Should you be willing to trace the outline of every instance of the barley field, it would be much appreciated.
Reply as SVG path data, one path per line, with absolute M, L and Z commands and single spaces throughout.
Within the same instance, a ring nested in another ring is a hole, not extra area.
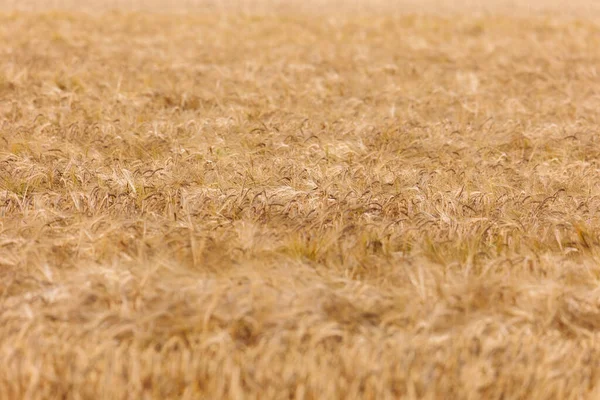
M 309 1 L 82 1 L 0 0 L 0 399 L 526 399 L 600 399 L 600 7 L 585 1 L 534 0 L 527 4 L 508 1 L 377 0 L 373 2 Z

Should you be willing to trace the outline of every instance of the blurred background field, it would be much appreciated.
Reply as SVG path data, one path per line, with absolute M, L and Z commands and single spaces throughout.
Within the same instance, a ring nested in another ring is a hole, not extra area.
M 361 0 L 342 1 L 338 0 L 182 0 L 111 0 L 97 1 L 85 0 L 81 1 L 73 0 L 1 0 L 0 8 L 7 10 L 23 10 L 38 11 L 47 9 L 78 11 L 119 10 L 160 12 L 195 12 L 202 10 L 240 11 L 269 13 L 286 11 L 337 12 L 377 12 L 450 13 L 487 13 L 521 15 L 546 13 L 561 15 L 571 15 L 587 17 L 599 16 L 600 6 L 596 1 L 576 0 L 572 1 L 550 0 L 531 0 L 527 1 L 505 0 L 489 0 L 485 1 L 467 0 L 373 0 L 369 1 Z

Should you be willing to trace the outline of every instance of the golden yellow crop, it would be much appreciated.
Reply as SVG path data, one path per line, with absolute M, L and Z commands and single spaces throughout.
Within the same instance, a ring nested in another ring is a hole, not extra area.
M 0 399 L 283 398 L 315 399 L 476 398 L 599 398 L 600 362 L 600 31 L 598 7 L 574 0 L 561 13 L 559 0 L 512 8 L 507 1 L 439 5 L 440 1 L 358 4 L 262 2 L 137 2 L 25 2 L 0 1 L 0 232 Z

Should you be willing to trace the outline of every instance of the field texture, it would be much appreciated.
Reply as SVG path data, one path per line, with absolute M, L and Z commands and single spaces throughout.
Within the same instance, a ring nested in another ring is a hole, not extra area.
M 241 399 L 426 398 L 431 399 L 600 398 L 600 27 L 592 12 L 511 10 L 507 2 L 480 14 L 452 9 L 444 16 L 431 1 L 420 11 L 414 1 L 392 12 L 382 4 L 368 11 L 314 5 L 295 10 L 284 4 L 243 12 L 223 4 L 191 5 L 188 13 L 82 10 L 74 0 L 53 11 L 31 2 L 4 2 L 0 3 L 0 125 L 0 399 L 59 399 L 224 398 Z

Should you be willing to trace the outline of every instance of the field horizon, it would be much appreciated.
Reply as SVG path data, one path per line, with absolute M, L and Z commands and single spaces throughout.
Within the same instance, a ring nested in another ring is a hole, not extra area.
M 576 0 L 562 11 L 559 1 L 462 3 L 377 1 L 368 11 L 364 3 L 307 2 L 303 12 L 284 2 L 178 2 L 166 13 L 164 1 L 140 2 L 0 2 L 0 232 L 0 399 L 279 398 L 428 398 L 597 398 L 600 394 L 600 76 L 599 8 Z
M 70 0 L 0 0 L 0 11 L 7 12 L 27 11 L 35 13 L 53 11 L 71 13 L 86 12 L 97 15 L 107 11 L 149 13 L 157 12 L 171 14 L 185 13 L 194 14 L 209 12 L 213 13 L 218 12 L 228 15 L 241 14 L 261 14 L 280 15 L 288 13 L 298 14 L 305 13 L 325 15 L 331 17 L 347 14 L 401 16 L 409 14 L 450 16 L 455 15 L 471 16 L 476 15 L 487 15 L 519 17 L 536 17 L 545 16 L 561 18 L 571 17 L 600 20 L 600 5 L 584 0 L 573 0 L 566 3 L 560 0 L 530 0 L 526 2 L 514 0 L 489 0 L 485 1 L 469 0 L 354 0 L 350 1 L 336 0 L 163 0 L 105 0 L 101 2 Z

